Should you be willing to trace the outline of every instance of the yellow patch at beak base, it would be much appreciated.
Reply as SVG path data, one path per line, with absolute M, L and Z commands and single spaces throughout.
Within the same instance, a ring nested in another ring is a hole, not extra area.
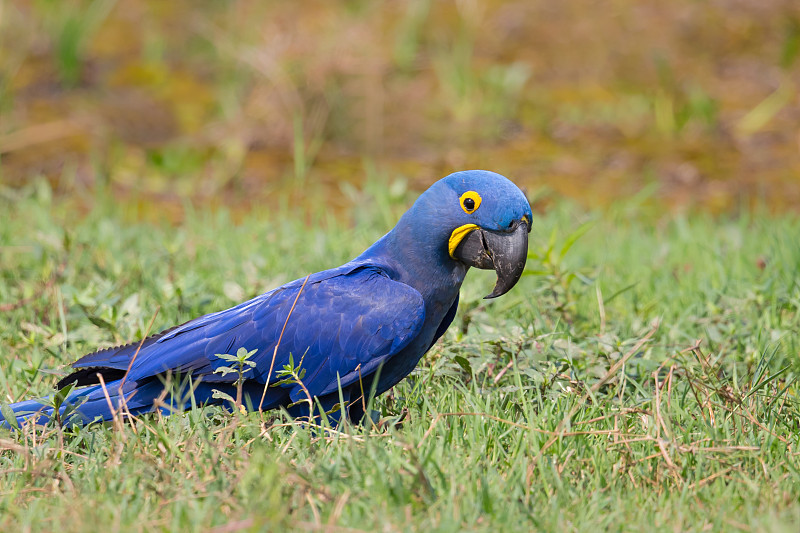
M 456 249 L 465 236 L 475 229 L 478 229 L 478 226 L 474 224 L 465 224 L 453 230 L 449 239 L 449 254 L 451 258 L 455 259 L 454 253 Z

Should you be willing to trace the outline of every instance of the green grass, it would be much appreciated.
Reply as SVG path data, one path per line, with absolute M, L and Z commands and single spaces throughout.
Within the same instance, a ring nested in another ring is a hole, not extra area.
M 408 412 L 400 427 L 346 427 L 328 434 L 291 424 L 281 413 L 232 415 L 214 407 L 171 417 L 144 416 L 124 425 L 0 433 L 0 530 L 84 531 L 87 527 L 108 530 L 255 530 L 406 531 L 654 530 L 797 531 L 800 520 L 798 493 L 798 361 L 800 222 L 791 216 L 742 215 L 735 218 L 656 216 L 632 200 L 601 213 L 587 213 L 563 202 L 535 218 L 528 274 L 510 294 L 490 303 L 480 299 L 493 285 L 492 273 L 470 272 L 458 318 L 413 374 L 374 405 L 388 421 Z M 97 193 L 93 209 L 81 217 L 67 200 L 52 199 L 44 183 L 18 190 L 3 190 L 0 202 L 0 387 L 3 402 L 49 393 L 61 366 L 99 346 L 135 340 L 155 317 L 154 330 L 230 305 L 280 283 L 346 261 L 386 231 L 414 195 L 395 185 L 393 197 L 376 185 L 350 194 L 362 200 L 349 216 L 328 219 L 310 208 L 304 221 L 282 209 L 256 214 L 186 209 L 185 221 L 176 226 L 137 222 L 135 208 Z

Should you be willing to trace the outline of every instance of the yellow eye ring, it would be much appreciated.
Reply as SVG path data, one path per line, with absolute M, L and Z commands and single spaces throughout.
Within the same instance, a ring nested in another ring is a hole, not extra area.
M 480 206 L 481 202 L 481 197 L 477 192 L 473 191 L 468 191 L 460 196 L 459 202 L 462 209 L 468 214 L 475 212 Z

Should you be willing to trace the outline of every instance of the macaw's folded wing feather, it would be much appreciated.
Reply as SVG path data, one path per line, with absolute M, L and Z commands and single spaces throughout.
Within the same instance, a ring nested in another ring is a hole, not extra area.
M 234 354 L 240 348 L 258 351 L 249 359 L 257 365 L 244 376 L 263 384 L 280 382 L 278 374 L 291 361 L 302 377 L 302 384 L 312 396 L 322 396 L 374 372 L 380 364 L 401 350 L 417 336 L 424 321 L 425 311 L 422 296 L 410 286 L 392 280 L 377 266 L 361 266 L 337 275 L 309 278 L 305 285 L 299 280 L 225 311 L 204 316 L 149 338 L 143 342 L 93 353 L 76 362 L 73 376 L 81 379 L 80 384 L 92 383 L 91 377 L 98 372 L 121 378 L 130 365 L 131 370 L 125 379 L 134 382 L 144 382 L 147 378 L 168 372 L 190 374 L 206 383 L 231 383 L 239 377 L 234 373 L 223 374 L 214 371 L 231 364 L 217 354 Z M 300 384 L 289 382 L 291 401 L 303 400 L 305 392 Z M 61 384 L 73 382 L 68 376 Z

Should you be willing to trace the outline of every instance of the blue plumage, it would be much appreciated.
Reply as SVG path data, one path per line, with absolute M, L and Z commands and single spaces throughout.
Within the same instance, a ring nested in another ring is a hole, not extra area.
M 255 363 L 242 387 L 243 402 L 252 408 L 269 409 L 284 406 L 295 416 L 309 415 L 307 402 L 302 402 L 309 394 L 327 411 L 344 399 L 346 414 L 356 421 L 363 415 L 363 395 L 373 390 L 379 395 L 404 378 L 452 322 L 458 303 L 458 292 L 469 266 L 496 269 L 499 283 L 490 297 L 504 293 L 517 281 L 524 267 L 532 211 L 523 193 L 505 177 L 486 171 L 463 171 L 441 179 L 423 194 L 392 230 L 354 260 L 342 266 L 298 279 L 232 308 L 197 318 L 140 342 L 87 354 L 72 365 L 75 371 L 59 382 L 59 387 L 75 383 L 64 405 L 74 404 L 74 422 L 110 420 L 124 395 L 126 408 L 134 415 L 160 408 L 165 412 L 225 401 L 214 397 L 215 389 L 235 397 L 237 374 L 217 372 L 220 367 L 231 365 L 217 354 L 235 354 L 240 347 L 255 352 L 249 359 Z M 37 399 L 11 405 L 19 423 L 38 411 L 40 423 L 53 413 Z M 164 393 L 165 375 L 189 376 L 194 389 L 172 394 Z M 302 383 L 283 380 L 279 373 L 292 358 L 295 367 L 301 367 Z

